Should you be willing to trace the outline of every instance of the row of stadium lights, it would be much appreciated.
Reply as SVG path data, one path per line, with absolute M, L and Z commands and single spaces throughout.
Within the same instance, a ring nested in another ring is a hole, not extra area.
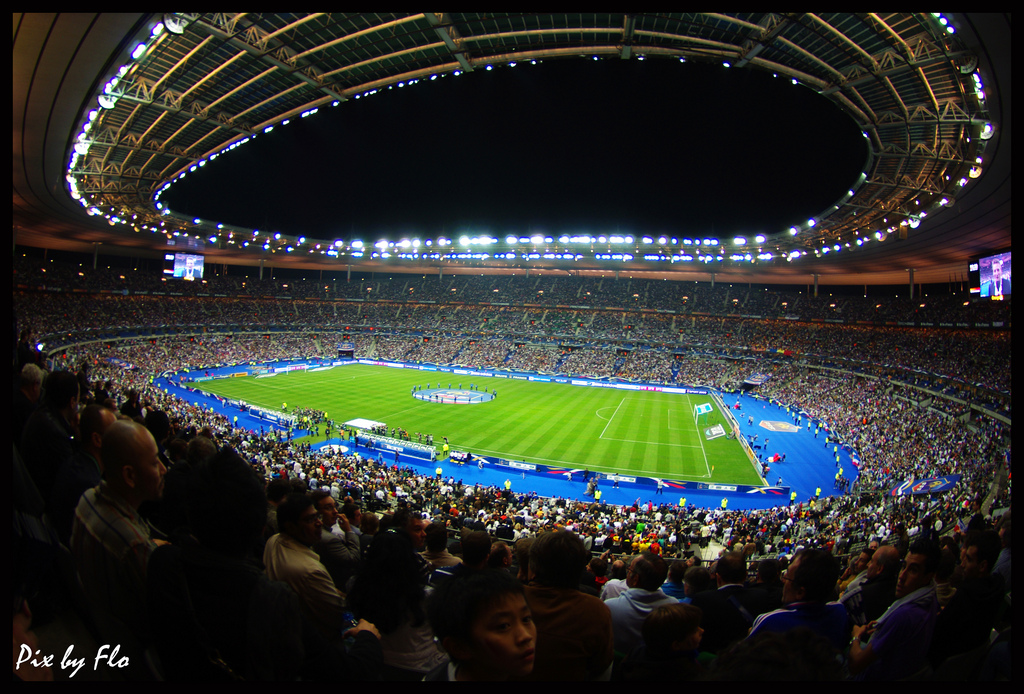
M 540 259 L 581 260 L 586 256 L 576 253 L 509 252 L 493 254 L 465 252 L 431 253 L 405 252 L 409 247 L 418 248 L 422 243 L 417 239 L 404 239 L 397 242 L 382 240 L 373 245 L 380 251 L 369 251 L 372 258 L 455 260 L 478 259 L 535 260 Z M 131 55 L 131 61 L 121 66 L 96 99 L 101 109 L 112 109 L 119 99 L 116 89 L 120 80 L 163 39 L 165 28 L 169 33 L 182 34 L 190 21 L 187 15 L 165 14 L 163 21 L 154 26 L 148 40 L 137 44 Z M 73 148 L 66 176 L 71 197 L 80 202 L 90 215 L 103 215 L 110 224 L 131 224 L 138 233 L 137 215 L 133 214 L 130 220 L 115 214 L 114 210 L 105 213 L 90 204 L 79 191 L 74 171 L 79 159 L 87 154 L 92 142 L 88 136 L 100 110 L 90 109 Z M 760 249 L 757 253 L 732 253 L 727 256 L 720 253 L 643 253 L 643 261 L 688 262 L 720 262 L 727 259 L 738 262 L 770 261 L 778 257 L 790 261 L 809 254 L 799 249 L 777 254 Z M 249 240 L 247 231 L 229 230 L 226 238 L 213 234 L 206 239 L 213 245 L 221 241 L 244 248 L 253 247 L 272 252 L 280 250 L 291 253 L 306 245 L 305 236 L 291 237 L 253 230 Z M 923 210 L 869 236 L 858 236 L 851 242 L 826 244 L 813 251 L 817 257 L 861 246 L 873 240 L 881 242 L 901 226 L 917 227 L 928 214 Z M 163 217 L 172 213 L 160 200 L 161 195 L 175 183 L 218 157 L 254 139 L 254 134 L 231 143 L 206 159 L 197 162 L 160 187 L 154 195 L 155 207 Z M 363 242 L 337 240 L 332 243 L 310 243 L 308 252 L 334 257 L 345 255 L 355 258 L 364 257 L 367 251 Z M 634 244 L 633 236 L 573 236 L 561 235 L 558 240 L 560 244 Z M 553 244 L 553 237 L 533 235 L 529 237 L 506 236 L 507 246 Z M 683 238 L 680 245 L 695 247 L 720 247 L 721 243 L 717 238 Z M 419 83 L 421 79 L 413 79 L 354 95 L 356 100 L 389 90 Z M 161 221 L 159 226 L 142 225 L 142 229 L 165 234 L 169 237 L 188 236 L 187 232 L 167 229 L 166 222 Z M 497 244 L 497 238 L 461 236 L 458 243 L 463 247 L 481 244 Z M 596 260 L 633 261 L 635 255 L 627 253 L 593 253 Z M 985 96 L 980 75 L 975 70 L 972 74 L 977 99 L 984 104 Z M 958 181 L 960 188 L 982 173 L 980 156 L 967 177 Z M 933 17 L 948 34 L 956 33 L 949 19 L 940 13 L 933 13 Z M 424 240 L 423 246 L 447 247 L 454 243 L 449 239 L 440 236 L 436 241 Z M 656 240 L 660 246 L 679 245 L 679 238 L 661 236 Z M 992 124 L 985 123 L 980 134 L 980 139 L 987 140 L 993 136 Z M 738 236 L 731 241 L 734 247 L 747 247 L 749 238 Z M 759 246 L 767 242 L 766 236 L 758 234 L 752 241 Z M 300 114 L 300 119 L 316 114 L 319 109 L 313 108 Z M 199 227 L 209 224 L 200 218 L 193 218 L 192 225 Z M 812 217 L 802 226 L 812 230 L 817 223 Z M 654 237 L 642 236 L 643 245 L 654 245 Z M 797 236 L 802 230 L 795 226 L 787 230 L 790 236 Z M 953 202 L 944 196 L 936 206 L 943 207 Z M 849 189 L 842 202 L 848 202 L 856 193 Z M 212 223 L 221 233 L 227 227 L 222 223 Z M 445 77 L 447 73 L 431 75 L 430 81 Z M 262 131 L 268 135 L 276 126 L 270 125 Z M 858 180 L 858 185 L 867 178 L 863 172 Z M 451 74 L 458 77 L 464 71 L 454 70 Z M 279 125 L 288 125 L 292 119 L 284 119 Z M 507 67 L 516 67 L 517 61 L 510 61 Z M 491 71 L 495 66 L 487 64 L 484 70 Z M 335 107 L 341 103 L 333 100 L 330 106 Z M 197 233 L 194 238 L 202 239 L 204 235 Z M 529 60 L 532 65 L 543 61 Z M 838 202 L 832 209 L 839 210 Z

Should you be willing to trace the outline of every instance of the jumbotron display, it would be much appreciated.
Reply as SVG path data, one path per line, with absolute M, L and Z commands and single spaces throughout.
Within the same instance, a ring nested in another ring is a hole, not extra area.
M 1005 297 L 1009 297 L 1011 293 L 1011 252 L 1006 252 L 992 256 L 981 258 L 978 263 L 981 297 L 996 300 L 1001 300 Z
M 164 258 L 164 264 L 163 275 L 187 281 L 199 280 L 203 279 L 204 267 L 204 257 L 200 254 L 178 253 L 165 253 Z

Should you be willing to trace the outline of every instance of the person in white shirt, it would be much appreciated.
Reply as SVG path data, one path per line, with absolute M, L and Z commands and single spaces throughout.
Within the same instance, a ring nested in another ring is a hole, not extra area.
M 626 581 L 628 570 L 626 564 L 621 560 L 617 560 L 612 563 L 611 577 L 603 587 L 599 598 L 604 601 L 617 597 L 628 589 Z

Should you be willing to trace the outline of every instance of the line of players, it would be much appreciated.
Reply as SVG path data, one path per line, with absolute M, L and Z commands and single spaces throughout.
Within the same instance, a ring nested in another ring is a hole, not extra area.
M 418 391 L 432 388 L 429 382 L 424 386 L 418 385 L 412 387 L 411 394 L 414 394 Z M 469 386 L 469 390 L 481 390 L 476 384 L 470 383 Z M 490 391 L 492 396 L 496 398 L 496 388 Z M 484 387 L 482 390 L 483 393 L 488 393 L 488 388 Z M 436 388 L 441 389 L 442 385 L 439 381 Z M 452 389 L 454 384 L 450 383 L 448 385 L 448 389 Z M 457 389 L 462 389 L 462 383 L 458 383 Z

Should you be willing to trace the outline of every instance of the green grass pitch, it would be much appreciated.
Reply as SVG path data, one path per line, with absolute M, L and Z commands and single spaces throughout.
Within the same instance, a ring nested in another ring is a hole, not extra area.
M 469 387 L 469 377 L 441 372 L 429 372 L 356 364 L 318 372 L 295 371 L 267 378 L 238 377 L 200 383 L 202 390 L 278 411 L 283 403 L 325 411 L 336 423 L 364 417 L 408 430 L 415 440 L 415 432 L 432 433 L 437 444 L 447 435 L 453 449 L 547 465 L 584 468 L 602 472 L 685 480 L 761 485 L 760 480 L 737 441 L 722 436 L 707 441 L 701 431 L 725 420 L 718 408 L 699 419 L 700 431 L 694 420 L 694 405 L 710 401 L 710 397 L 576 386 L 561 384 L 479 377 L 472 379 L 478 388 L 498 389 L 497 399 L 473 405 L 429 403 L 411 397 L 413 386 L 460 385 Z

